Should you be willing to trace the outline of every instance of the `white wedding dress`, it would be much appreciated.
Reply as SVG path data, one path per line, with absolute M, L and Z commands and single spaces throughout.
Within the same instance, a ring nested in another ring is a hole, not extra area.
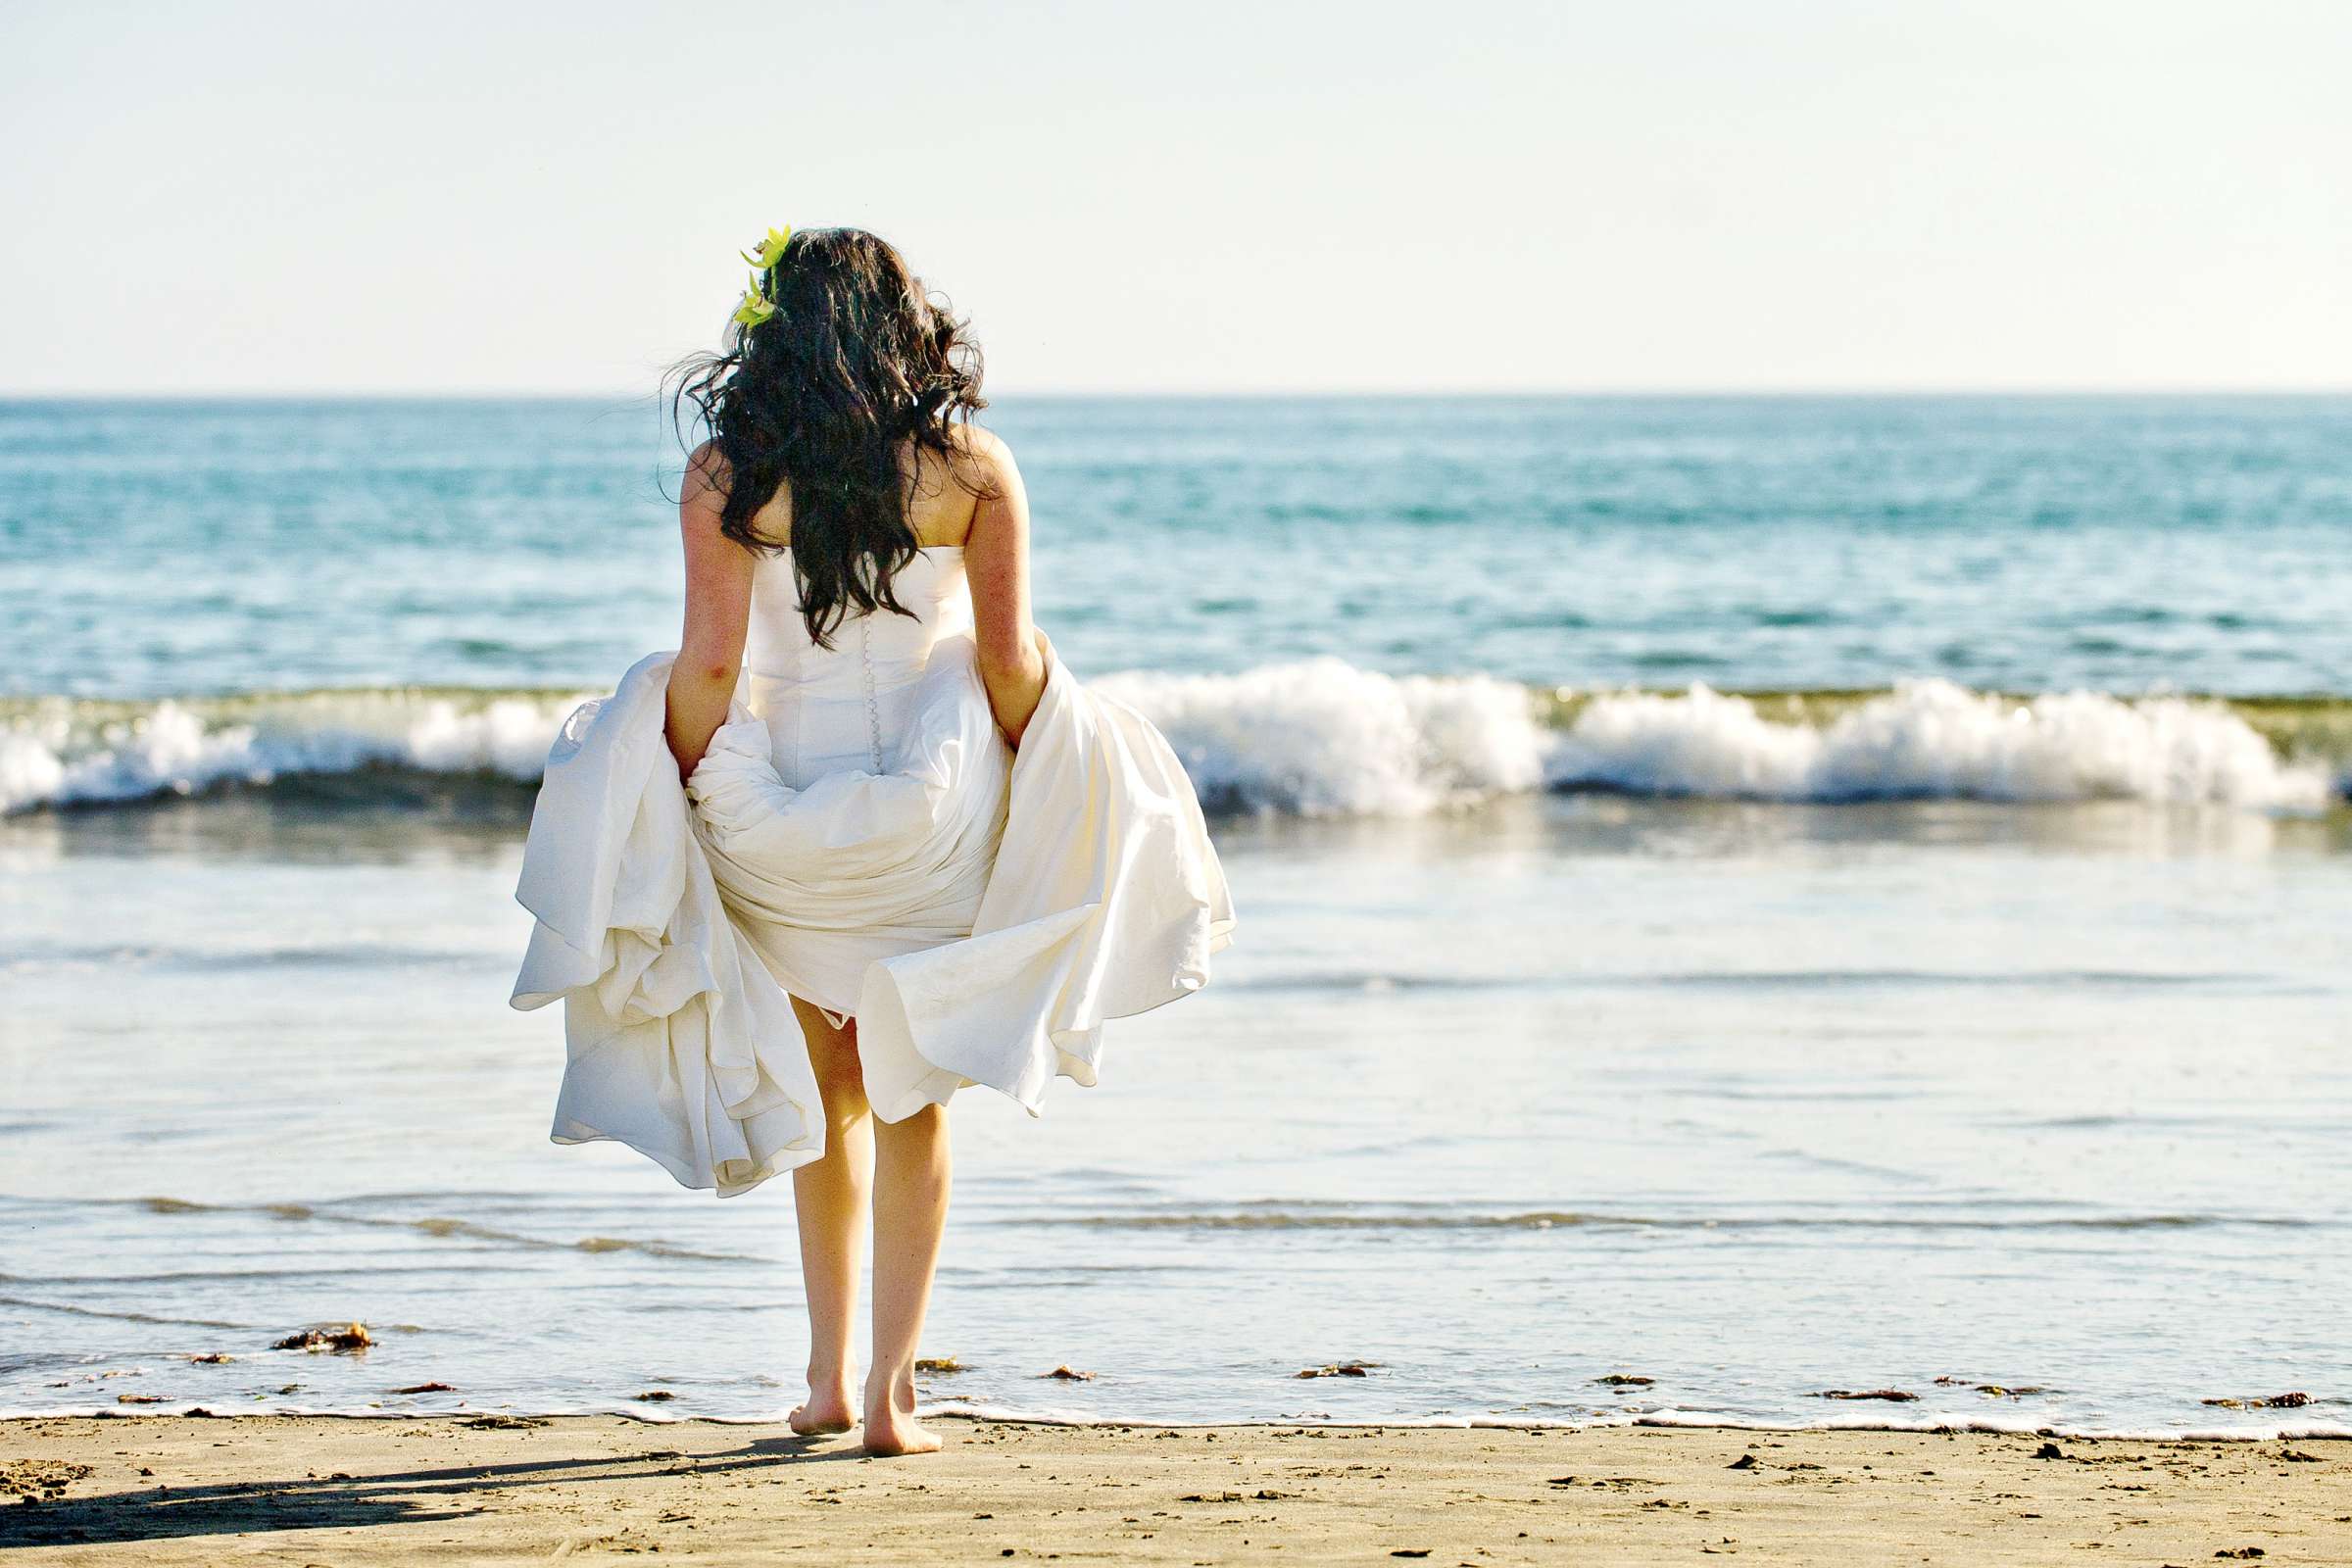
M 655 1158 L 683 1183 L 733 1195 L 823 1153 L 822 1106 L 787 992 L 857 1025 L 864 1083 L 877 1116 L 895 1121 L 974 1082 L 1000 1089 L 1035 1114 L 1053 1076 L 1096 1083 L 1102 1024 L 1198 991 L 1235 926 L 1231 901 L 1191 784 L 1164 739 L 1139 712 L 1082 687 L 1056 657 L 1017 756 L 997 728 L 977 667 L 961 550 L 924 549 L 892 582 L 907 613 L 851 615 L 821 648 L 806 632 L 788 556 L 765 557 L 757 567 L 743 675 L 728 718 L 682 791 L 662 732 L 670 654 L 640 660 L 613 693 L 575 711 L 551 750 L 516 896 L 538 920 L 512 1001 L 519 1008 L 564 1000 L 568 1055 L 552 1136 L 562 1144 L 617 1138 Z
M 720 891 L 745 936 L 785 989 L 839 1018 L 855 1014 L 868 964 L 969 937 L 1004 833 L 1012 757 L 994 720 L 975 662 L 971 606 L 960 548 L 922 550 L 893 580 L 894 592 L 912 616 L 886 612 L 846 617 L 822 648 L 809 635 L 800 611 L 788 553 L 764 557 L 756 568 L 738 710 L 716 733 L 687 787 Z

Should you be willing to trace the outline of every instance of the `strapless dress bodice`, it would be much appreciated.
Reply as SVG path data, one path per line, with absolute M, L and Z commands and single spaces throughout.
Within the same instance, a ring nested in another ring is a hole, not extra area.
M 830 771 L 891 772 L 914 720 L 914 694 L 944 643 L 970 637 L 973 613 L 960 547 L 931 547 L 920 551 L 892 580 L 893 592 L 909 614 L 884 611 L 847 616 L 832 629 L 829 647 L 817 645 L 807 630 L 789 551 L 761 558 L 755 570 L 740 697 L 750 712 L 768 726 L 775 769 L 786 784 L 802 789 Z

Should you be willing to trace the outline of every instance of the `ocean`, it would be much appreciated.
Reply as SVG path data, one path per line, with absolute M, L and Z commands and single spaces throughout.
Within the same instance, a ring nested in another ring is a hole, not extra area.
M 1056 1086 L 1042 1121 L 974 1090 L 956 1103 L 957 1188 L 926 1347 L 928 1402 L 1081 1420 L 1976 1425 L 2088 1433 L 2352 1433 L 2352 398 L 1006 399 L 987 417 L 1017 451 L 1034 507 L 1038 615 L 1068 662 L 1159 721 L 1208 803 L 1243 925 L 1205 994 L 1111 1028 L 1102 1087 Z M 504 1006 L 529 920 L 510 900 L 539 761 L 561 716 L 676 632 L 675 442 L 644 402 L 0 403 L 0 1411 L 169 1409 L 776 1416 L 797 1400 L 806 1342 L 787 1181 L 720 1203 L 620 1149 L 548 1145 L 561 1024 Z M 301 1328 L 361 1320 L 377 1343 L 359 1355 L 271 1349 Z

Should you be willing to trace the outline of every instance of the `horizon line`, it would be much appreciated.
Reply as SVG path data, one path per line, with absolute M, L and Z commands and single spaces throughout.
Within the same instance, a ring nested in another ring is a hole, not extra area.
M 2352 381 L 2338 384 L 2179 384 L 2148 386 L 2084 384 L 1936 384 L 1637 387 L 1585 386 L 1522 387 L 1435 386 L 1424 388 L 1007 388 L 994 396 L 1012 400 L 1221 401 L 1366 401 L 1559 399 L 1674 399 L 2059 398 L 2352 397 Z M 361 403 L 538 401 L 621 404 L 662 402 L 659 392 L 517 387 L 434 389 L 300 387 L 281 389 L 139 389 L 0 388 L 0 403 L 203 403 L 330 401 Z

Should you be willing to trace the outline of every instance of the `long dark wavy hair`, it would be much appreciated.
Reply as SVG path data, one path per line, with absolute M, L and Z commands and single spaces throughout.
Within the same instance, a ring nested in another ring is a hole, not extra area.
M 895 248 L 868 231 L 834 228 L 792 232 L 782 254 L 755 284 L 774 308 L 765 320 L 732 326 L 723 352 L 694 356 L 672 369 L 671 415 L 682 441 L 704 427 L 726 468 L 722 533 L 759 552 L 789 548 L 803 614 L 811 637 L 822 647 L 848 614 L 885 610 L 910 614 L 893 593 L 893 577 L 920 548 L 908 514 L 925 450 L 938 454 L 948 474 L 979 493 L 951 430 L 983 407 L 981 351 L 945 301 L 927 291 Z M 752 519 L 785 486 L 792 515 L 789 541 L 763 538 Z

